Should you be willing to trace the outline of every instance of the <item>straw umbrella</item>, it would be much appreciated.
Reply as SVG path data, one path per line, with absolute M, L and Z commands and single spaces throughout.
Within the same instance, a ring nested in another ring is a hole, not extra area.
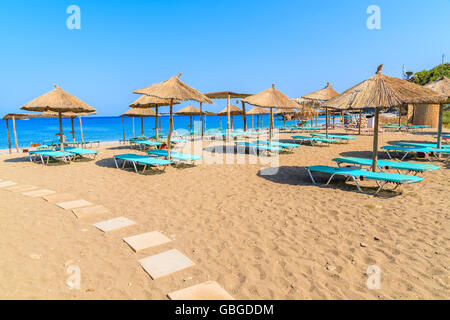
M 18 141 L 16 129 L 15 120 L 25 120 L 37 118 L 50 118 L 53 116 L 49 116 L 41 114 L 35 114 L 13 113 L 9 113 L 2 118 L 6 123 L 7 135 L 8 141 L 8 145 L 9 153 L 11 153 L 11 141 L 9 129 L 9 120 L 12 120 L 13 126 L 13 131 L 15 143 L 16 151 L 19 152 Z
M 247 115 L 251 115 L 252 117 L 252 129 L 254 128 L 254 124 L 253 117 L 255 114 L 257 117 L 257 124 L 259 128 L 259 116 L 262 115 L 266 114 L 270 114 L 270 111 L 264 108 L 262 108 L 255 106 L 247 112 Z
M 159 137 L 158 120 L 159 115 L 158 110 L 159 107 L 168 106 L 170 105 L 170 99 L 162 99 L 157 97 L 145 95 L 141 96 L 128 107 L 135 108 L 155 108 L 156 113 L 155 118 L 155 123 L 156 139 L 160 138 Z M 180 104 L 181 102 L 177 100 L 174 100 L 173 105 Z M 133 129 L 134 127 L 134 116 L 133 118 Z M 133 130 L 133 135 L 134 133 L 134 128 Z
M 437 142 L 438 148 L 442 148 L 442 136 L 443 114 L 443 104 L 450 104 L 450 80 L 448 77 L 444 76 L 435 81 L 426 85 L 425 86 L 425 87 L 435 91 L 437 92 L 448 96 L 448 98 L 445 102 L 440 104 L 439 113 L 438 134 L 438 138 Z
M 64 151 L 64 143 L 62 121 L 62 114 L 67 112 L 80 113 L 85 113 L 96 112 L 96 110 L 76 97 L 71 95 L 55 85 L 55 89 L 35 99 L 21 107 L 20 109 L 30 111 L 38 111 L 40 112 L 53 111 L 58 113 L 59 123 L 59 129 L 60 143 L 61 151 Z
M 336 96 L 340 93 L 336 92 L 329 82 L 327 82 L 327 86 L 324 88 L 306 95 L 302 96 L 303 100 L 297 101 L 295 102 L 300 103 L 303 101 L 307 101 L 311 103 L 316 106 L 321 106 L 323 102 L 327 101 Z M 329 109 L 325 108 L 326 124 L 326 137 L 328 137 L 328 110 Z
M 313 119 L 319 115 L 319 112 L 315 109 L 310 106 L 304 106 L 306 107 L 302 107 L 299 111 L 294 113 L 291 118 L 292 120 L 296 120 Z
M 156 112 L 149 108 L 131 108 L 121 115 L 119 116 L 122 117 L 123 132 L 124 144 L 126 139 L 125 135 L 125 132 L 124 117 L 139 117 L 142 119 L 145 117 L 156 117 Z M 142 136 L 144 136 L 144 132 L 143 121 L 141 121 L 141 130 Z
M 174 113 L 177 115 L 189 115 L 190 117 L 190 129 L 194 131 L 195 129 L 193 123 L 193 117 L 196 116 L 206 115 L 206 112 L 202 112 L 200 109 L 196 108 L 191 105 L 190 105 Z M 203 119 L 202 121 L 202 128 L 203 126 Z
M 251 94 L 237 93 L 229 91 L 221 91 L 219 92 L 212 92 L 204 94 L 209 98 L 214 99 L 227 99 L 227 109 L 226 107 L 227 113 L 226 112 L 227 118 L 227 130 L 230 131 L 231 129 L 231 121 L 232 111 L 231 102 L 230 104 L 231 99 L 241 99 L 242 104 L 243 108 L 242 110 L 243 120 L 244 131 L 248 130 L 247 129 L 246 116 L 245 103 L 242 99 L 247 97 Z
M 383 65 L 380 65 L 375 75 L 351 88 L 337 96 L 324 103 L 325 107 L 341 110 L 358 109 L 375 109 L 375 122 L 373 146 L 373 160 L 372 169 L 375 173 L 377 169 L 378 151 L 379 111 L 383 108 L 389 108 L 398 107 L 410 103 L 442 103 L 447 100 L 447 96 L 442 95 L 430 89 L 422 87 L 408 81 L 387 76 L 381 73 Z
M 214 102 L 200 92 L 182 82 L 179 78 L 181 75 L 181 73 L 178 75 L 160 83 L 155 84 L 141 89 L 135 90 L 134 93 L 147 95 L 163 99 L 169 99 L 170 113 L 169 129 L 169 133 L 167 138 L 168 158 L 170 160 L 170 140 L 172 135 L 173 127 L 173 107 L 174 101 L 196 101 L 202 103 L 212 103 Z
M 244 102 L 255 106 L 266 108 L 270 108 L 270 120 L 269 139 L 270 143 L 272 139 L 273 115 L 273 109 L 294 109 L 298 108 L 297 104 L 295 103 L 288 97 L 281 92 L 275 89 L 275 83 L 271 86 L 273 87 L 251 96 L 243 99 Z
M 219 116 L 230 116 L 231 118 L 231 128 L 234 129 L 233 122 L 233 116 L 238 115 L 243 115 L 243 110 L 242 110 L 238 107 L 234 105 L 230 105 L 218 113 Z

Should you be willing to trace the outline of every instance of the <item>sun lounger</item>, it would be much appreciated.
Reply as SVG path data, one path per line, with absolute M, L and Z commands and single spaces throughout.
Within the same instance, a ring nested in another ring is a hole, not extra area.
M 400 175 L 402 170 L 406 171 L 406 173 L 413 172 L 417 175 L 419 173 L 434 171 L 439 169 L 441 167 L 435 165 L 418 163 L 402 162 L 381 160 L 377 160 L 377 166 L 381 171 L 391 169 L 395 169 Z M 351 157 L 340 157 L 332 160 L 336 162 L 340 168 L 342 164 L 350 164 L 359 166 L 360 168 L 365 167 L 371 167 L 373 163 L 372 159 L 361 158 Z
M 140 149 L 142 149 L 146 147 L 157 147 L 162 145 L 163 144 L 162 142 L 147 140 L 132 139 L 131 141 L 130 139 L 130 145 L 136 145 L 140 147 Z
M 186 143 L 187 141 L 183 139 L 177 138 L 171 138 L 170 142 L 173 144 L 177 144 Z M 159 138 L 158 142 L 167 143 L 167 137 L 159 137 Z
M 431 161 L 430 156 L 431 155 L 436 156 L 434 157 L 438 160 L 442 160 L 437 156 L 441 154 L 449 156 L 442 161 L 447 162 L 448 162 L 450 158 L 450 148 L 444 148 L 440 149 L 434 148 L 416 148 L 412 147 L 392 146 L 385 146 L 381 148 L 381 149 L 386 151 L 389 158 L 392 159 L 391 151 L 398 153 L 404 153 L 404 156 L 400 159 L 403 160 L 411 153 L 415 154 L 420 153 L 424 153 L 425 155 L 427 160 Z
M 285 143 L 277 141 L 272 141 L 264 140 L 266 141 L 256 140 L 258 141 L 254 141 L 253 144 L 262 145 L 266 145 L 283 148 L 283 149 L 290 150 L 294 149 L 299 147 L 299 144 L 293 143 Z
M 318 131 L 323 130 L 326 128 L 324 127 L 298 127 L 298 129 L 305 131 Z
M 358 181 L 367 180 L 375 180 L 379 188 L 374 195 L 376 195 L 380 192 L 387 183 L 392 183 L 396 185 L 395 190 L 399 185 L 403 184 L 407 184 L 419 182 L 424 178 L 415 176 L 381 172 L 374 172 L 357 169 L 349 168 L 340 168 L 325 166 L 312 166 L 306 168 L 310 176 L 313 183 L 317 185 L 312 173 L 314 172 L 321 173 L 325 173 L 331 175 L 331 176 L 326 184 L 327 187 L 335 176 L 342 176 L 346 178 L 346 181 L 351 180 L 353 181 L 360 192 L 364 193 L 359 185 Z
M 398 146 L 408 147 L 421 148 L 437 148 L 437 144 L 427 143 L 421 143 L 403 142 L 396 142 L 398 143 L 394 143 Z M 450 148 L 450 145 L 442 145 L 443 148 Z
M 304 142 L 308 142 L 313 146 L 315 146 L 316 143 L 320 144 L 325 143 L 327 144 L 339 141 L 335 139 L 325 138 L 312 137 L 304 136 L 293 136 L 292 138 L 296 140 L 301 141 L 300 144 L 303 144 Z
M 172 163 L 172 161 L 161 159 L 156 158 L 148 156 L 139 155 L 133 154 L 125 154 L 121 155 L 115 155 L 114 160 L 116 167 L 119 168 L 118 161 L 116 160 L 123 160 L 122 170 L 128 161 L 132 163 L 136 173 L 138 173 L 137 164 L 144 166 L 142 171 L 143 173 L 148 166 L 155 167 L 159 169 L 159 167 L 163 167 L 163 172 L 166 167 Z
M 31 162 L 35 161 L 39 158 L 44 165 L 48 164 L 50 158 L 60 161 L 61 160 L 65 162 L 70 163 L 71 159 L 74 157 L 74 153 L 56 151 L 52 150 L 37 150 L 35 151 L 30 151 L 29 154 L 30 160 Z M 34 155 L 34 160 L 33 158 Z
M 330 135 L 329 133 L 328 138 L 333 139 L 340 140 L 348 142 L 351 140 L 355 140 L 357 138 L 353 136 L 341 135 Z M 315 137 L 326 138 L 326 134 L 313 134 L 312 132 L 311 136 Z
M 171 159 L 177 160 L 189 163 L 195 164 L 195 161 L 202 159 L 202 156 L 195 155 L 176 152 L 171 151 Z M 146 153 L 153 156 L 157 156 L 167 158 L 168 156 L 168 151 L 166 150 L 151 150 Z
M 256 156 L 258 153 L 259 152 L 263 151 L 267 154 L 283 151 L 283 148 L 277 146 L 273 146 L 257 144 L 246 142 L 236 142 L 237 147 L 238 146 L 245 147 L 249 148 L 249 150 L 253 150 L 253 152 Z
M 87 157 L 93 160 L 94 160 L 98 153 L 97 151 L 93 150 L 80 148 L 72 147 L 66 147 L 64 152 L 68 152 L 73 154 L 77 156 L 83 157 Z

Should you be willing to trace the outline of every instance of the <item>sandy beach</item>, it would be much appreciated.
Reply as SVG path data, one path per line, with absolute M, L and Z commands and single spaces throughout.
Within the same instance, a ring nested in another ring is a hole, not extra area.
M 69 194 L 72 200 L 82 199 L 108 208 L 111 213 L 80 219 L 72 213 L 42 199 L 0 189 L 0 299 L 167 299 L 168 293 L 210 280 L 216 281 L 236 299 L 448 299 L 450 290 L 449 203 L 450 174 L 448 165 L 436 162 L 442 169 L 424 174 L 424 182 L 401 187 L 399 196 L 388 192 L 379 197 L 359 193 L 352 184 L 335 183 L 331 189 L 312 185 L 304 167 L 310 165 L 336 165 L 331 160 L 338 155 L 371 157 L 372 136 L 361 136 L 348 144 L 337 144 L 326 147 L 302 146 L 290 154 L 280 154 L 278 174 L 268 176 L 259 174 L 264 165 L 256 164 L 200 164 L 195 167 L 181 168 L 170 167 L 162 174 L 137 174 L 130 170 L 117 170 L 111 157 L 118 153 L 142 153 L 117 144 L 103 144 L 95 161 L 81 161 L 66 165 L 45 165 L 28 162 L 26 154 L 0 155 L 0 179 Z M 175 248 L 194 261 L 195 266 L 153 281 L 139 264 L 137 260 Z M 174 241 L 135 253 L 121 238 L 151 231 L 159 231 Z M 434 133 L 387 133 L 380 134 L 380 146 L 396 141 L 434 141 Z M 97 222 L 121 216 L 131 219 L 138 224 L 114 232 L 103 233 L 92 225 Z M 81 273 L 81 290 L 71 290 L 66 286 L 67 267 L 71 265 L 79 266 Z M 381 289 L 372 291 L 367 286 L 367 268 L 374 264 L 381 270 Z M 363 182 L 364 186 L 374 186 L 374 182 Z M 205 141 L 203 147 L 207 149 L 212 142 Z M 291 135 L 282 135 L 281 139 L 288 139 Z

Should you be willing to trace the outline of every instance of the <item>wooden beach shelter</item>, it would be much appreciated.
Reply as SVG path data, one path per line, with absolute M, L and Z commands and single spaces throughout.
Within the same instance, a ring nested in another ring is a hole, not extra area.
M 303 96 L 299 99 L 293 100 L 297 103 L 302 104 L 302 102 L 305 107 L 309 105 L 315 107 L 321 107 L 324 102 L 329 100 L 338 95 L 339 93 L 335 91 L 329 82 L 327 82 L 327 86 L 317 91 L 308 94 Z M 325 108 L 326 124 L 326 136 L 328 139 L 328 129 L 329 121 L 328 110 L 329 109 Z
M 124 117 L 140 117 L 141 119 L 141 133 L 143 137 L 144 135 L 143 117 L 155 117 L 157 116 L 156 112 L 152 109 L 148 108 L 131 108 L 121 115 L 122 119 L 123 133 L 123 138 L 124 142 L 126 141 L 125 130 Z M 134 130 L 134 125 L 133 127 L 133 132 Z
M 74 113 L 87 113 L 96 112 L 96 110 L 76 97 L 64 91 L 55 84 L 55 89 L 35 99 L 21 107 L 22 110 L 44 112 L 52 111 L 58 113 L 59 123 L 59 134 L 61 151 L 64 151 L 64 142 L 62 121 L 63 113 L 73 112 Z
M 83 113 L 79 113 L 67 112 L 62 114 L 62 118 L 67 118 L 71 120 L 71 124 L 72 132 L 71 130 L 72 135 L 72 139 L 75 143 L 75 139 L 74 120 L 77 116 L 79 118 L 80 130 L 81 138 L 81 142 L 84 143 L 84 135 L 83 130 L 82 121 L 81 117 L 84 116 L 95 115 L 96 113 L 97 112 Z M 43 113 L 52 117 L 58 117 L 58 112 L 48 111 L 48 112 Z
M 270 115 L 269 138 L 270 143 L 272 139 L 273 115 L 273 109 L 295 109 L 299 106 L 291 100 L 291 99 L 275 88 L 275 84 L 273 84 L 272 87 L 254 95 L 248 97 L 242 100 L 246 103 L 256 106 L 264 108 L 270 108 Z
M 158 129 L 158 121 L 160 113 L 158 112 L 159 107 L 170 106 L 170 99 L 162 99 L 154 96 L 142 95 L 128 107 L 135 108 L 155 108 L 155 125 L 156 139 L 159 139 L 159 134 L 160 126 Z M 181 103 L 180 101 L 174 100 L 172 105 L 176 105 Z M 134 129 L 134 116 L 133 119 L 133 136 L 135 136 Z M 142 119 L 141 122 L 142 125 Z
M 443 115 L 443 105 L 446 104 L 450 104 L 450 78 L 444 76 L 424 86 L 434 91 L 447 96 L 448 98 L 445 102 L 440 104 L 439 109 L 438 132 L 438 138 L 437 142 L 438 148 L 442 148 L 442 137 Z
M 159 98 L 164 99 L 169 99 L 170 113 L 169 129 L 169 133 L 167 139 L 168 159 L 171 159 L 170 155 L 171 149 L 170 140 L 172 135 L 173 127 L 173 107 L 174 101 L 196 101 L 202 103 L 209 103 L 213 104 L 214 102 L 200 92 L 184 83 L 179 79 L 181 73 L 165 81 L 140 89 L 133 91 L 137 94 L 142 94 Z
M 9 120 L 12 120 L 13 128 L 14 140 L 15 142 L 16 152 L 19 152 L 18 141 L 17 133 L 16 129 L 16 125 L 15 121 L 18 120 L 25 120 L 39 118 L 50 118 L 53 116 L 41 114 L 35 114 L 13 113 L 9 113 L 2 118 L 6 123 L 7 136 L 8 140 L 8 145 L 9 153 L 11 153 L 11 141 L 9 129 Z
M 255 106 L 247 112 L 247 115 L 250 115 L 252 118 L 252 130 L 254 127 L 254 119 L 255 114 L 257 118 L 257 128 L 261 127 L 260 126 L 260 116 L 267 114 L 270 114 L 270 111 L 265 108 L 262 108 Z
M 227 120 L 228 119 L 228 115 L 231 119 L 231 129 L 234 129 L 233 120 L 233 116 L 238 115 L 242 115 L 244 114 L 243 110 L 238 107 L 234 105 L 230 105 L 218 113 L 218 116 L 227 116 Z
M 209 98 L 214 99 L 212 100 L 219 99 L 227 99 L 227 105 L 226 109 L 227 113 L 226 112 L 227 118 L 227 129 L 229 133 L 231 130 L 231 120 L 232 114 L 231 99 L 241 99 L 242 107 L 243 123 L 244 131 L 247 131 L 246 110 L 245 103 L 242 99 L 250 96 L 252 94 L 234 93 L 236 92 L 226 91 L 222 91 L 218 92 L 214 92 L 206 93 L 205 95 Z
M 196 108 L 191 105 L 190 105 L 174 113 L 177 115 L 186 115 L 190 116 L 190 126 L 189 126 L 191 131 L 194 132 L 195 130 L 194 122 L 195 118 L 193 117 L 198 116 L 200 116 L 208 114 L 204 111 L 199 110 L 201 109 Z M 203 130 L 203 119 L 202 121 L 202 132 Z
M 398 107 L 403 105 L 419 103 L 443 103 L 449 98 L 432 90 L 401 79 L 387 76 L 381 72 L 383 65 L 379 65 L 376 74 L 370 78 L 362 82 L 324 103 L 324 107 L 340 110 L 346 110 L 375 109 L 373 151 L 373 162 L 372 169 L 375 173 L 377 169 L 378 151 L 379 113 L 381 109 Z

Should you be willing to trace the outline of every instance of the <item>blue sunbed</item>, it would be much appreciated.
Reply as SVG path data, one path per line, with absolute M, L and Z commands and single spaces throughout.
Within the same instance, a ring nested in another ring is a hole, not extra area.
M 122 166 L 122 170 L 124 168 L 127 162 L 131 162 L 133 165 L 136 173 L 138 172 L 137 165 L 137 164 L 145 166 L 144 167 L 142 171 L 143 173 L 148 165 L 149 166 L 150 166 L 158 168 L 160 166 L 164 167 L 163 171 L 166 167 L 172 163 L 173 162 L 168 160 L 155 158 L 154 157 L 132 154 L 123 154 L 121 155 L 115 155 L 114 157 L 114 161 L 117 168 L 119 168 L 119 166 L 117 160 L 122 160 L 124 161 Z
M 185 162 L 195 163 L 195 161 L 202 159 L 202 156 L 195 155 L 176 152 L 171 151 L 170 155 L 172 160 L 173 159 L 178 160 Z M 168 151 L 166 150 L 149 150 L 151 151 L 147 151 L 147 154 L 154 156 L 158 156 L 166 158 L 168 157 Z
M 50 158 L 57 160 L 62 160 L 62 161 L 70 163 L 71 159 L 74 157 L 74 153 L 65 152 L 50 150 L 37 150 L 35 151 L 30 151 L 29 153 L 30 161 L 32 162 L 37 159 L 40 158 L 40 159 L 43 165 L 48 164 Z M 32 159 L 34 155 L 35 159 Z M 46 158 L 46 161 L 44 161 L 44 158 Z
M 162 142 L 147 140 L 132 139 L 131 141 L 130 139 L 130 144 L 133 145 L 133 144 L 138 145 L 141 149 L 145 147 L 145 146 L 152 147 L 157 147 L 162 145 L 163 144 Z
M 172 138 L 171 137 L 170 142 L 174 144 L 186 143 L 187 141 L 183 139 L 176 138 Z M 159 142 L 166 143 L 167 141 L 167 137 L 159 137 L 158 143 Z
M 354 140 L 357 138 L 353 136 L 343 135 L 330 135 L 329 133 L 328 138 L 332 139 L 341 140 L 349 142 L 349 140 Z M 312 133 L 311 136 L 315 137 L 326 138 L 326 134 L 316 134 Z
M 80 148 L 72 147 L 65 147 L 65 151 L 69 152 L 73 154 L 81 157 L 85 157 L 86 156 L 92 159 L 95 159 L 96 155 L 97 157 L 98 152 L 94 150 Z
M 401 146 L 407 147 L 432 148 L 437 148 L 437 144 L 427 143 L 422 143 L 404 142 L 397 142 L 396 145 Z M 448 145 L 442 144 L 442 148 L 450 148 L 450 145 Z
M 431 161 L 430 156 L 430 154 L 436 156 L 434 157 L 438 160 L 442 160 L 437 157 L 438 154 L 445 154 L 449 156 L 445 159 L 442 161 L 447 162 L 450 158 L 450 148 L 444 148 L 440 149 L 434 148 L 420 148 L 396 146 L 385 146 L 380 149 L 382 149 L 386 151 L 389 158 L 392 159 L 392 157 L 390 151 L 393 151 L 398 153 L 402 152 L 405 155 L 400 159 L 403 160 L 411 153 L 417 154 L 418 153 L 424 153 L 426 157 L 427 160 Z
M 277 152 L 283 151 L 283 148 L 277 146 L 273 146 L 257 144 L 246 142 L 236 142 L 236 144 L 238 147 L 240 146 L 249 148 L 249 150 L 253 150 L 256 156 L 257 152 L 264 151 L 268 153 Z
M 377 165 L 380 170 L 391 169 L 396 169 L 399 174 L 401 174 L 400 170 L 404 170 L 408 172 L 415 172 L 415 174 L 419 173 L 434 171 L 439 169 L 441 167 L 435 165 L 418 163 L 402 162 L 381 160 L 377 160 Z M 342 164 L 353 164 L 358 165 L 361 167 L 367 166 L 371 167 L 373 164 L 373 160 L 371 159 L 351 157 L 339 157 L 332 160 L 338 163 L 338 167 Z
M 424 178 L 415 176 L 381 172 L 374 172 L 350 168 L 340 168 L 325 166 L 312 166 L 306 168 L 308 172 L 313 183 L 317 184 L 312 174 L 314 172 L 330 174 L 331 176 L 326 184 L 328 186 L 332 180 L 336 176 L 342 176 L 348 179 L 353 180 L 358 189 L 362 193 L 364 193 L 359 185 L 358 180 L 375 180 L 379 187 L 375 194 L 376 195 L 380 192 L 387 183 L 392 183 L 396 184 L 395 190 L 399 185 L 403 184 L 407 184 L 419 182 Z
M 313 147 L 317 141 L 319 144 L 324 143 L 330 143 L 337 142 L 337 140 L 336 139 L 326 138 L 322 138 L 307 136 L 292 136 L 293 139 L 301 141 L 300 145 L 301 144 L 304 142 L 309 142 Z
M 262 141 L 260 140 L 258 140 L 253 142 L 254 144 L 263 145 L 268 145 L 290 150 L 291 149 L 298 148 L 299 146 L 299 144 L 293 143 L 287 143 L 276 141 L 270 141 L 266 140 Z

